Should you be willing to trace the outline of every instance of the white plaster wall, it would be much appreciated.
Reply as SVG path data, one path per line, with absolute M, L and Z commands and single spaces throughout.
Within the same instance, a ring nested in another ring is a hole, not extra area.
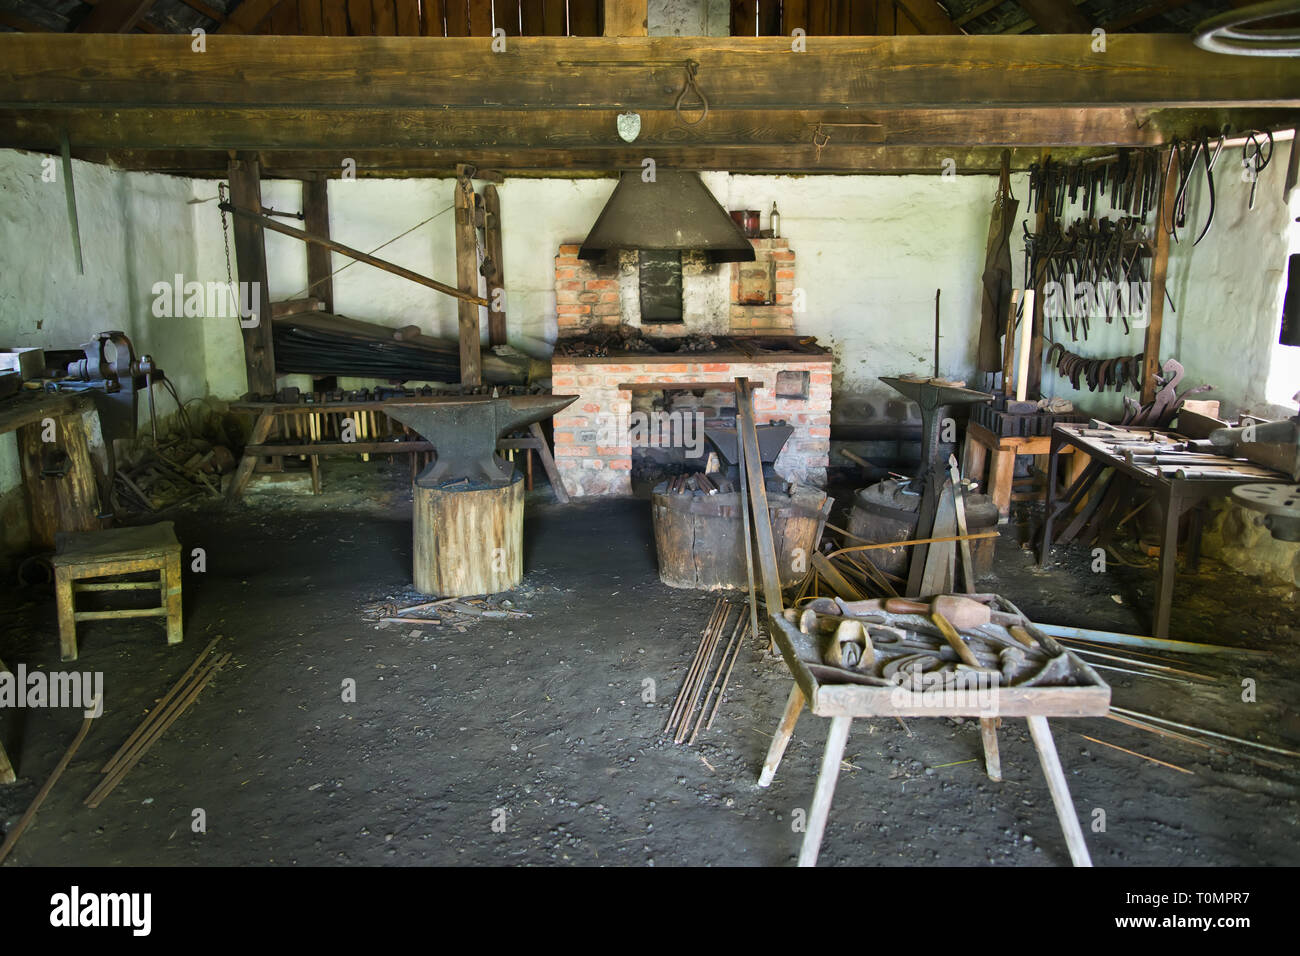
M 727 209 L 761 209 L 764 229 L 774 200 L 781 214 L 781 232 L 796 255 L 795 283 L 806 295 L 806 311 L 795 315 L 796 329 L 834 350 L 835 418 L 866 419 L 881 417 L 898 394 L 877 381 L 879 376 L 933 369 L 935 290 L 941 289 L 940 373 L 977 384 L 974 362 L 980 317 L 980 278 L 996 180 L 993 176 L 848 176 L 812 177 L 732 175 L 726 195 L 719 197 Z M 1023 200 L 1027 194 L 1026 177 L 1013 176 L 1013 193 Z M 1013 244 L 1013 261 L 1017 283 L 1021 272 L 1021 257 Z
M 730 6 L 728 0 L 649 0 L 647 7 L 647 26 L 649 36 L 710 36 L 725 37 L 730 36 Z
M 614 188 L 614 180 L 511 179 L 498 186 L 505 226 L 503 234 L 510 344 L 537 357 L 549 356 L 556 332 L 553 259 L 561 242 L 584 238 Z M 328 186 L 331 238 L 368 252 L 437 213 L 436 218 L 374 253 L 379 257 L 448 284 L 456 285 L 452 180 L 332 180 Z M 334 275 L 335 310 L 343 315 L 392 327 L 416 324 L 433 336 L 457 337 L 456 300 L 359 262 Z M 305 244 L 287 237 L 267 234 L 266 242 L 272 301 L 299 295 L 307 285 Z M 263 203 L 279 210 L 301 210 L 300 184 L 267 181 L 263 186 Z M 338 270 L 352 260 L 334 253 L 333 268 Z M 486 310 L 480 309 L 481 332 L 486 337 Z
M 1276 158 L 1260 173 L 1254 210 L 1248 208 L 1250 186 L 1239 173 L 1240 150 L 1225 150 L 1215 171 L 1216 207 L 1211 230 L 1198 246 L 1192 246 L 1196 235 L 1186 236 L 1170 251 L 1169 288 L 1180 313 L 1172 331 L 1166 314 L 1162 355 L 1174 355 L 1186 367 L 1188 380 L 1216 385 L 1214 391 L 1197 398 L 1219 398 L 1228 414 L 1246 411 L 1266 416 L 1295 415 L 1295 406 L 1282 407 L 1269 400 L 1268 389 L 1272 355 L 1280 330 L 1291 222 L 1300 210 L 1300 202 L 1289 210 L 1281 195 L 1289 144 L 1278 143 Z M 1196 208 L 1188 223 L 1199 231 L 1209 205 L 1202 180 L 1195 181 Z M 1300 378 L 1284 391 L 1288 396 L 1300 389 Z
M 100 330 L 122 330 L 130 337 L 138 353 L 151 353 L 185 399 L 206 394 L 208 381 L 205 360 L 206 321 L 200 318 L 154 318 L 152 285 L 180 273 L 191 279 L 218 278 L 200 275 L 194 226 L 193 183 L 183 178 L 118 172 L 107 167 L 73 161 L 85 274 L 76 271 L 59 162 L 57 182 L 43 181 L 43 155 L 0 149 L 0 342 L 13 346 L 78 347 Z M 0 436 L 0 493 L 15 486 L 20 479 L 14 435 Z M 173 412 L 171 399 L 159 390 L 156 395 L 162 415 Z M 141 400 L 141 422 L 147 421 L 147 402 Z
M 1198 246 L 1193 243 L 1204 223 L 1209 204 L 1201 166 L 1191 188 L 1187 229 L 1179 230 L 1179 241 L 1171 246 L 1167 286 L 1173 305 L 1165 301 L 1159 357 L 1177 359 L 1186 369 L 1180 388 L 1210 383 L 1214 389 L 1195 398 L 1221 400 L 1224 416 L 1246 411 L 1268 417 L 1295 415 L 1295 407 L 1275 404 L 1279 396 L 1289 396 L 1300 389 L 1300 375 L 1292 374 L 1292 386 L 1276 380 L 1274 350 L 1280 330 L 1291 222 L 1300 211 L 1300 190 L 1290 211 L 1281 198 L 1288 143 L 1277 144 L 1278 155 L 1260 174 L 1254 210 L 1248 209 L 1249 185 L 1239 174 L 1240 149 L 1225 151 L 1215 169 L 1215 215 L 1210 231 Z M 1091 357 L 1110 357 L 1143 352 L 1145 330 L 1135 328 L 1127 336 L 1118 320 L 1112 325 L 1094 321 L 1087 339 L 1072 344 L 1060 323 L 1052 331 L 1074 353 Z M 1089 414 L 1112 418 L 1123 412 L 1120 394 L 1073 389 L 1051 369 L 1044 369 L 1044 394 L 1065 396 Z M 1022 256 L 1021 243 L 1013 237 L 1014 257 Z M 1274 375 L 1272 402 L 1269 394 L 1270 374 Z

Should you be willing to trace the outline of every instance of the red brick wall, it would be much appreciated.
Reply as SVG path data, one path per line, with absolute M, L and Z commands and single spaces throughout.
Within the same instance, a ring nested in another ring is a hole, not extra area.
M 793 361 L 785 363 L 749 363 L 700 360 L 684 363 L 605 363 L 558 357 L 552 362 L 554 394 L 579 395 L 577 400 L 554 417 L 556 465 L 571 495 L 630 494 L 631 449 L 626 431 L 617 432 L 619 444 L 601 444 L 602 423 L 623 421 L 631 407 L 632 391 L 618 388 L 624 383 L 683 383 L 728 381 L 743 375 L 755 383 L 755 415 L 758 425 L 781 419 L 794 426 L 794 432 L 777 461 L 775 470 L 785 478 L 824 487 L 830 441 L 831 371 L 829 356 L 820 361 Z M 809 383 L 807 399 L 777 398 L 773 389 L 778 371 L 808 371 Z
M 571 336 L 596 326 L 618 326 L 620 313 L 618 267 L 599 265 L 578 258 L 579 243 L 561 245 L 555 260 L 555 283 L 557 310 L 557 329 L 560 337 Z

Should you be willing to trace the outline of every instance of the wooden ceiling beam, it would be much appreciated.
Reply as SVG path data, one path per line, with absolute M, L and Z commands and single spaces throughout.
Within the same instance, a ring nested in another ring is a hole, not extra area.
M 996 173 L 1001 150 L 976 147 L 958 149 L 922 147 L 850 146 L 824 149 L 818 158 L 815 146 L 796 147 L 751 148 L 690 147 L 647 151 L 628 147 L 578 151 L 530 150 L 487 150 L 349 151 L 346 156 L 355 161 L 357 178 L 454 178 L 457 165 L 465 162 L 513 176 L 555 176 L 575 178 L 611 175 L 626 169 L 639 169 L 648 155 L 663 168 L 701 170 L 725 169 L 738 173 L 779 174 L 898 174 L 941 175 L 950 159 L 957 175 Z M 204 178 L 224 178 L 228 152 L 223 150 L 106 150 L 73 148 L 74 157 L 127 170 L 143 170 Z M 315 176 L 338 177 L 345 151 L 261 151 L 264 178 L 299 179 Z M 1041 156 L 1038 148 L 1012 148 L 1012 168 L 1022 170 Z M 1098 154 L 1098 148 L 1053 149 L 1053 159 L 1062 161 Z
M 14 34 L 0 36 L 0 106 L 332 107 L 342 110 L 439 106 L 450 109 L 495 110 L 502 108 L 549 111 L 559 119 L 568 111 L 607 110 L 671 111 L 689 59 L 699 63 L 697 83 L 709 99 L 711 114 L 729 110 L 785 111 L 818 108 L 846 111 L 935 108 L 1300 106 L 1300 62 L 1293 58 L 1224 57 L 1196 49 L 1181 36 L 1126 34 L 1110 37 L 1104 57 L 1069 36 L 999 36 L 825 37 L 794 57 L 785 38 L 515 38 L 502 53 L 487 55 L 484 39 L 388 37 L 209 37 L 205 55 L 192 55 L 188 36 Z M 227 31 L 251 7 L 275 5 L 276 0 L 244 0 L 224 26 Z
M 534 149 L 561 151 L 624 145 L 616 133 L 616 111 L 587 111 L 563 116 L 537 111 L 460 111 L 401 109 L 346 111 L 319 109 L 137 108 L 17 109 L 0 107 L 0 146 L 51 149 L 63 129 L 77 145 L 96 148 L 225 149 Z M 711 112 L 709 122 L 683 128 L 671 113 L 643 113 L 641 132 L 632 148 L 646 150 L 692 146 L 737 148 L 811 145 L 815 133 L 831 145 L 984 146 L 1155 145 L 1228 123 L 1240 128 L 1278 128 L 1300 116 L 1299 110 L 1138 110 L 1122 107 L 1078 110 L 1042 109 L 905 110 L 847 114 L 825 110 L 795 111 L 778 115 L 754 111 Z M 835 125 L 873 121 L 880 126 Z

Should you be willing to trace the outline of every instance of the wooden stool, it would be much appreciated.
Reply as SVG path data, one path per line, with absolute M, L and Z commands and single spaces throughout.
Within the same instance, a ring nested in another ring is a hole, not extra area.
M 1051 436 L 997 436 L 980 424 L 971 421 L 967 427 L 962 466 L 962 476 L 982 483 L 987 459 L 989 475 L 983 490 L 993 498 L 998 509 L 1000 524 L 1009 522 L 1015 462 L 1016 455 L 1046 456 L 1050 451 Z M 1067 486 L 1088 463 L 1087 455 L 1074 455 L 1067 480 Z M 1061 451 L 1065 452 L 1072 446 L 1062 446 Z
M 182 604 L 180 547 L 171 521 L 153 525 L 88 532 L 61 533 L 57 535 L 57 552 L 52 561 L 55 573 L 62 661 L 77 659 L 76 622 L 113 618 L 166 617 L 167 644 L 181 643 L 182 637 Z M 96 591 L 143 590 L 157 589 L 162 593 L 159 607 L 101 611 L 76 611 L 75 596 L 79 592 Z M 156 570 L 160 575 L 158 581 L 122 581 L 78 583 L 84 579 L 126 574 Z

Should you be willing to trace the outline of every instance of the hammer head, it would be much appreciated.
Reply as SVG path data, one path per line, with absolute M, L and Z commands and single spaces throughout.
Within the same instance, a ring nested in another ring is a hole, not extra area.
M 945 594 L 936 596 L 931 603 L 932 612 L 940 614 L 945 618 L 958 630 L 977 627 L 989 623 L 991 619 L 991 612 L 988 606 L 969 598 L 958 595 Z

